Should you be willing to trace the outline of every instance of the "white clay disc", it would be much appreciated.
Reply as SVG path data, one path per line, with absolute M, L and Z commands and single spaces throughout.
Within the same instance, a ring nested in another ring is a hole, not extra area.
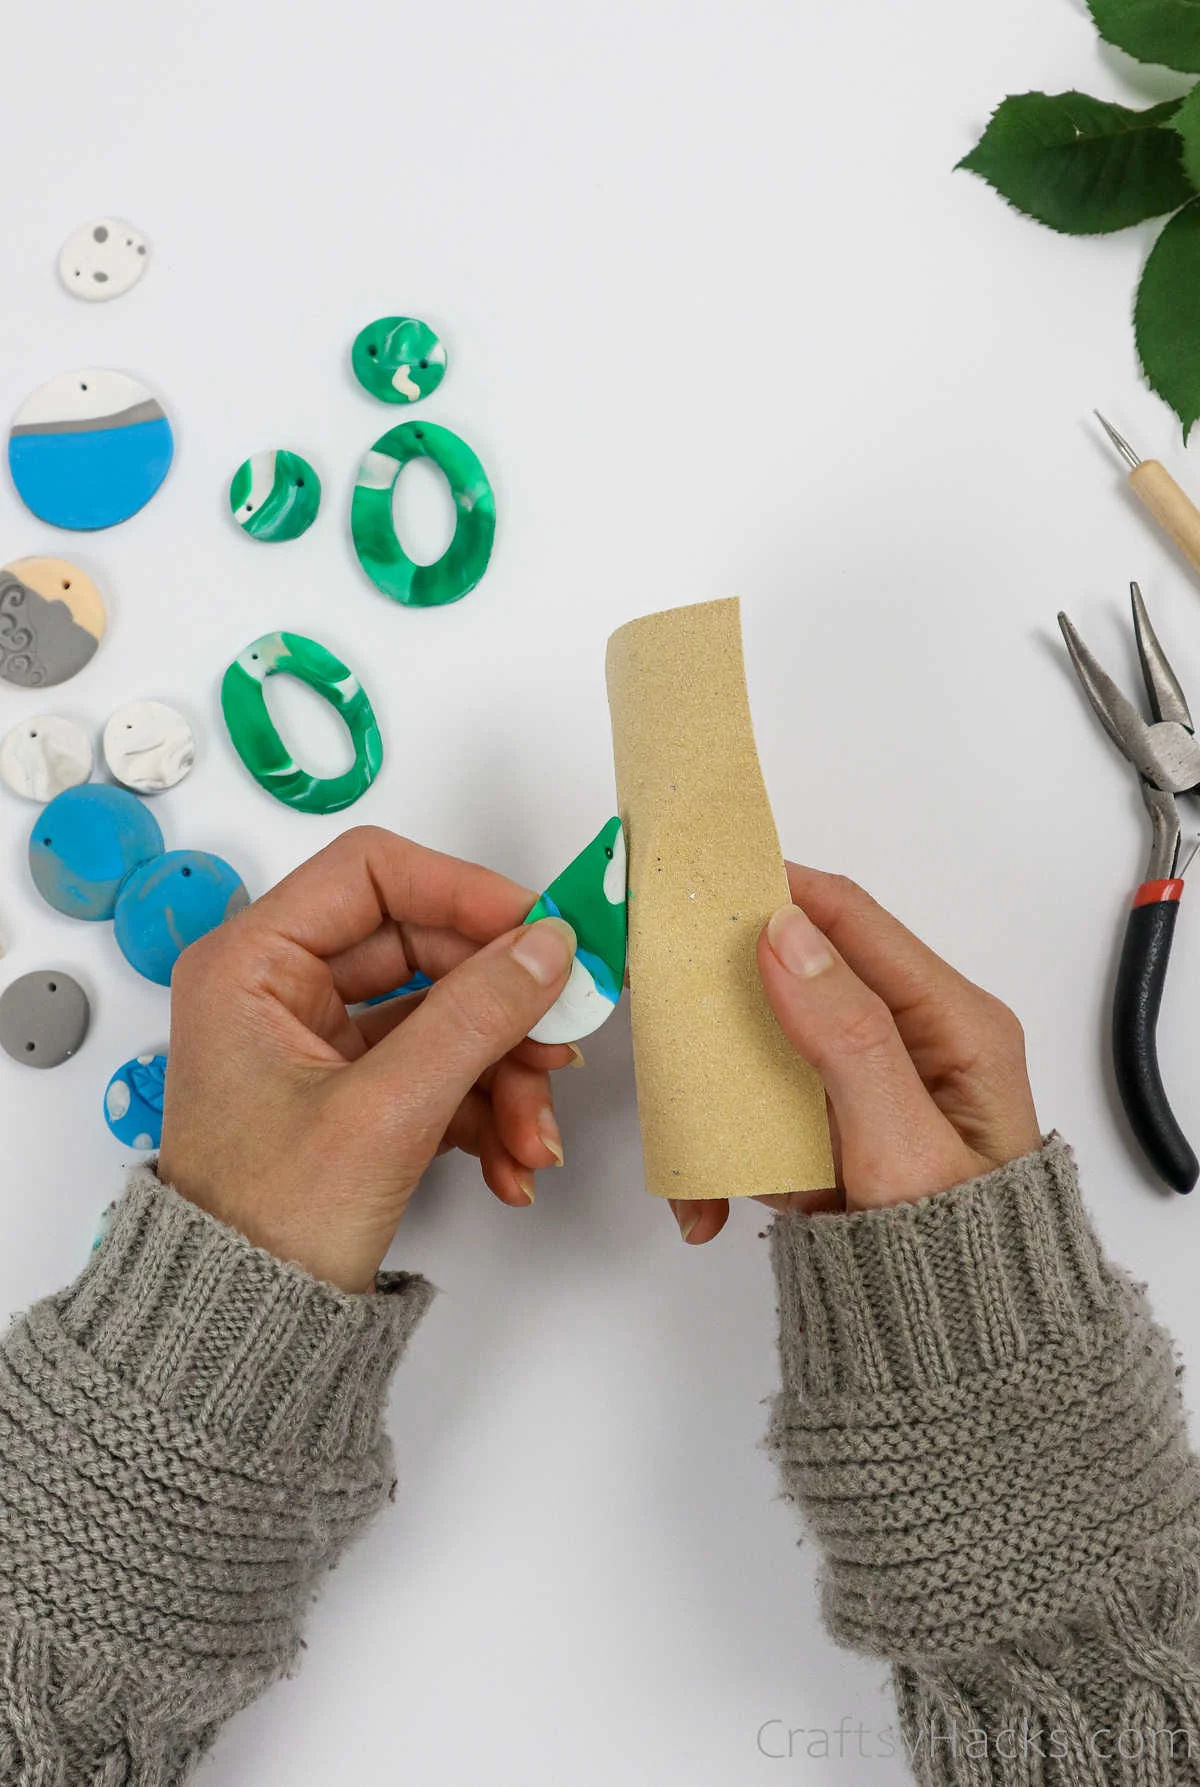
M 44 804 L 67 789 L 87 782 L 92 774 L 93 754 L 91 742 L 82 728 L 71 720 L 55 715 L 38 715 L 20 722 L 8 731 L 0 742 L 0 777 L 15 794 Z
M 103 753 L 109 770 L 115 780 L 138 793 L 153 793 L 173 787 L 187 775 L 193 765 L 195 750 L 193 734 L 186 720 L 173 708 L 155 701 L 138 701 L 118 709 L 109 719 L 103 733 Z
M 140 233 L 119 219 L 101 217 L 79 227 L 70 235 L 60 251 L 58 265 L 61 281 L 73 295 L 88 301 L 103 301 L 122 295 L 139 280 L 147 264 L 147 243 Z

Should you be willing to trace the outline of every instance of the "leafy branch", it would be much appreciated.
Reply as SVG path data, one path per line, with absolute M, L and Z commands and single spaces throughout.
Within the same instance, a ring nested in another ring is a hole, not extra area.
M 1073 91 L 1056 95 L 1035 92 L 1007 97 L 996 110 L 979 142 L 958 165 L 980 176 L 1019 211 L 1060 232 L 1075 235 L 1109 234 L 1155 217 L 1168 217 L 1143 270 L 1135 304 L 1135 337 L 1143 371 L 1152 388 L 1172 407 L 1182 423 L 1185 441 L 1200 412 L 1200 82 L 1186 96 L 1139 111 Z M 1087 0 L 1101 37 L 1139 60 L 1200 74 L 1200 0 Z

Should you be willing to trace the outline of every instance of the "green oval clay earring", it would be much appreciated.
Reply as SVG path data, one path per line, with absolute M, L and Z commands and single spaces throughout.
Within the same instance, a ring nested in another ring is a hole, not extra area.
M 371 705 L 354 672 L 320 644 L 299 634 L 279 631 L 256 640 L 229 666 L 222 681 L 221 702 L 226 726 L 238 755 L 255 780 L 278 800 L 301 811 L 329 814 L 343 810 L 359 798 L 372 783 L 382 762 L 382 740 Z M 354 765 L 340 777 L 318 778 L 301 768 L 293 759 L 274 724 L 267 707 L 263 684 L 273 674 L 290 674 L 307 684 L 330 703 L 346 723 L 355 751 Z
M 457 600 L 474 588 L 488 567 L 495 531 L 495 507 L 492 489 L 480 461 L 468 445 L 450 430 L 430 423 L 400 423 L 377 440 L 360 463 L 352 500 L 351 529 L 356 553 L 369 578 L 392 600 L 411 606 L 443 605 Z M 396 533 L 392 513 L 393 488 L 404 465 L 412 459 L 429 458 L 448 479 L 456 509 L 456 528 L 449 547 L 434 564 L 418 565 L 405 554 Z

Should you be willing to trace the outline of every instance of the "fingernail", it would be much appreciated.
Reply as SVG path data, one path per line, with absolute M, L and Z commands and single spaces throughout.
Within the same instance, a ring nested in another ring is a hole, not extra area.
M 531 1173 L 519 1172 L 515 1176 L 519 1187 L 525 1194 L 528 1204 L 532 1204 L 535 1200 L 533 1178 Z
M 571 926 L 560 918 L 546 917 L 524 927 L 511 948 L 511 956 L 542 986 L 548 986 L 560 979 L 569 969 L 576 948 L 576 936 Z
M 537 1130 L 539 1138 L 548 1151 L 552 1154 L 557 1164 L 561 1167 L 565 1161 L 561 1134 L 552 1110 L 547 1106 L 539 1115 Z
M 699 1221 L 700 1212 L 693 1210 L 685 1205 L 681 1208 L 682 1200 L 671 1200 L 671 1206 L 679 1226 L 682 1239 L 686 1244 Z
M 567 1046 L 571 1053 L 572 1059 L 567 1065 L 573 1068 L 581 1068 L 585 1066 L 585 1058 L 582 1052 L 575 1043 L 568 1043 Z
M 775 911 L 768 924 L 767 933 L 770 946 L 784 967 L 797 976 L 807 979 L 815 978 L 834 966 L 834 956 L 825 937 L 801 909 L 793 905 L 786 905 Z

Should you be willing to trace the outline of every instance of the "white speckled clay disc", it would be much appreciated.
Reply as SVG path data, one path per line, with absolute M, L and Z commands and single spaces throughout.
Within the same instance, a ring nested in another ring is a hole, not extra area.
M 139 793 L 159 792 L 177 784 L 189 773 L 194 761 L 195 747 L 193 734 L 186 720 L 175 709 L 156 701 L 138 701 L 118 709 L 109 719 L 103 733 L 103 755 L 114 780 Z
M 140 279 L 147 263 L 147 243 L 140 233 L 119 219 L 99 218 L 79 227 L 67 239 L 60 252 L 58 266 L 61 280 L 70 293 L 88 301 L 102 301 L 122 295 Z
M 42 714 L 20 722 L 9 730 L 0 742 L 0 777 L 15 794 L 40 803 L 46 803 L 64 790 L 88 782 L 93 766 L 93 747 L 85 731 L 73 721 L 59 716 Z

